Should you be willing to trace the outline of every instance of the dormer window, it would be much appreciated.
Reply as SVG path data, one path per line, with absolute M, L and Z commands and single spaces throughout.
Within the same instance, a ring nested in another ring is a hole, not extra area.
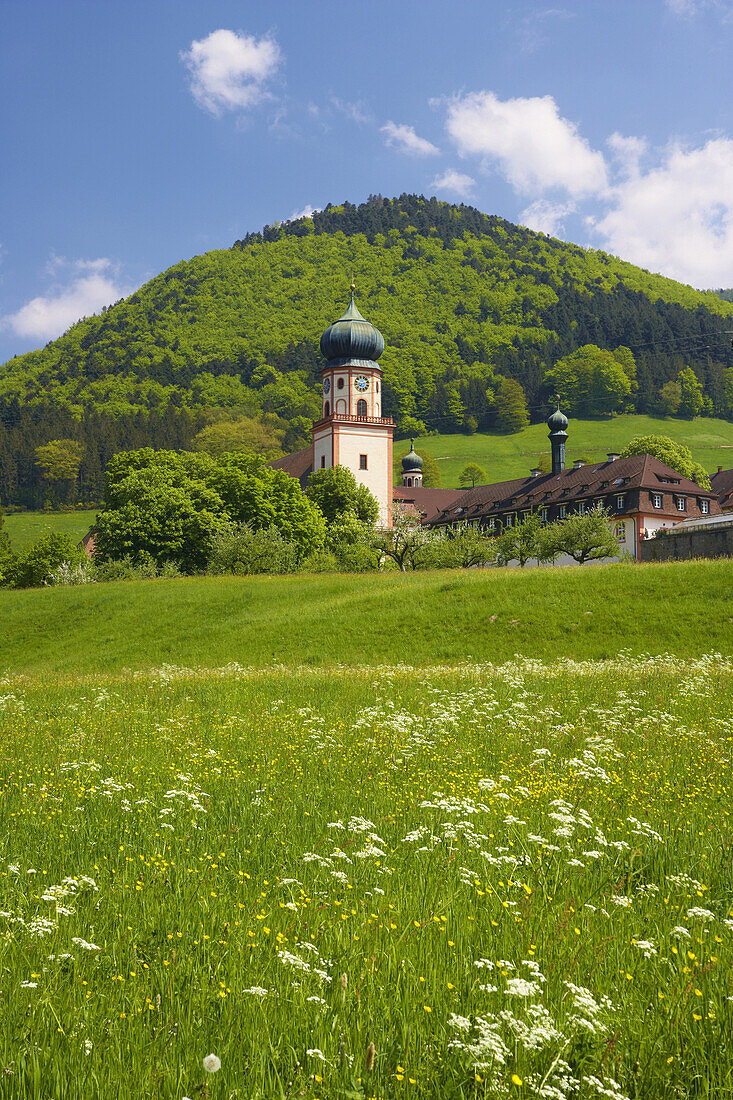
M 586 505 L 585 501 L 579 501 L 577 505 L 577 510 L 579 515 L 584 515 L 586 510 Z
M 566 504 L 560 504 L 558 509 L 559 519 L 566 519 Z
M 661 493 L 651 493 L 653 507 L 657 509 L 661 509 L 663 504 L 663 498 Z
M 686 512 L 686 497 L 682 496 L 677 496 L 675 499 L 676 507 L 679 512 Z
M 709 501 L 704 499 L 700 501 L 700 508 L 701 514 L 705 515 L 709 514 Z
M 548 520 L 548 508 L 544 507 L 541 510 L 541 518 L 543 523 L 546 523 Z
M 623 510 L 624 506 L 625 496 L 624 494 L 620 494 L 616 496 L 616 504 L 617 510 Z

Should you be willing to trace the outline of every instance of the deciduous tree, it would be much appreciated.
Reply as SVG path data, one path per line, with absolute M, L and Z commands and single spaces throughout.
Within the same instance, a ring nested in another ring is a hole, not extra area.
M 462 487 L 474 487 L 478 484 L 487 485 L 488 478 L 484 469 L 476 463 L 469 463 L 463 470 L 459 477 L 459 485 Z
M 529 424 L 529 420 L 524 389 L 518 381 L 508 378 L 502 378 L 498 386 L 495 397 L 495 403 L 496 429 L 501 432 L 514 433 L 526 428 Z
M 588 561 L 605 559 L 619 555 L 619 545 L 609 526 L 609 514 L 601 507 L 595 507 L 584 514 L 574 513 L 565 519 L 552 524 L 545 528 L 543 534 L 544 548 L 549 557 L 554 558 L 563 553 L 568 554 L 580 565 Z
M 308 499 L 316 504 L 329 524 L 349 511 L 362 522 L 374 525 L 379 515 L 378 503 L 367 487 L 358 483 L 353 473 L 344 466 L 338 465 L 331 467 L 317 470 L 310 477 L 306 491 Z

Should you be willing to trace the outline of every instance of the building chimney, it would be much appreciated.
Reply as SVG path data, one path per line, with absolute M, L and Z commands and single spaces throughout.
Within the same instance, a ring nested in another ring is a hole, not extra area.
M 581 468 L 585 465 L 585 461 L 582 459 L 577 459 L 574 461 L 573 470 L 577 470 Z
M 608 462 L 614 462 L 620 457 L 619 453 L 613 452 L 607 452 L 607 458 Z

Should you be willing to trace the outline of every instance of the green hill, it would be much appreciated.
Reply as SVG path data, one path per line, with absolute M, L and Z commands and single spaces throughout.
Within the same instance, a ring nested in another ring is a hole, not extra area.
M 592 420 L 570 419 L 567 458 L 568 465 L 581 456 L 591 462 L 604 460 L 608 451 L 620 451 L 633 437 L 654 434 L 665 435 L 691 448 L 694 458 L 712 474 L 721 466 L 727 469 L 733 467 L 733 422 L 717 419 L 679 420 L 633 415 L 625 415 L 607 419 Z M 524 476 L 550 451 L 546 424 L 539 423 L 511 435 L 497 433 L 451 434 L 424 437 L 414 440 L 418 454 L 431 456 L 437 461 L 441 476 L 441 487 L 456 489 L 461 471 L 472 461 L 485 469 L 489 483 Z M 409 440 L 395 443 L 394 484 L 401 484 L 401 459 L 409 449 Z
M 613 658 L 622 649 L 633 654 L 667 652 L 683 656 L 733 652 L 733 565 L 728 560 L 657 565 L 617 565 L 566 569 L 434 571 L 409 575 L 189 578 L 0 592 L 0 673 L 82 674 L 171 665 L 217 667 L 233 662 L 255 668 L 270 666 L 361 667 L 395 664 L 430 665 L 510 661 L 516 654 L 544 660 Z
M 661 386 L 691 364 L 718 414 L 730 413 L 724 387 L 733 305 L 714 292 L 699 292 L 598 251 L 568 244 L 469 208 L 406 195 L 392 201 L 376 195 L 360 207 L 346 204 L 245 237 L 230 249 L 209 252 L 177 264 L 99 315 L 81 321 L 47 347 L 12 359 L 0 369 L 0 501 L 38 504 L 40 476 L 34 465 L 34 447 L 51 439 L 72 438 L 85 444 L 78 489 L 83 500 L 100 498 L 105 463 L 115 451 L 146 445 L 186 448 L 203 425 L 225 417 L 265 418 L 286 451 L 303 445 L 311 419 L 320 407 L 317 385 L 318 337 L 346 302 L 347 272 L 356 271 L 361 309 L 385 334 L 383 410 L 407 427 L 414 419 L 449 434 L 471 425 L 490 431 L 496 415 L 492 397 L 502 375 L 521 382 L 534 422 L 547 415 L 544 373 L 559 358 L 583 344 L 632 349 L 637 369 L 636 412 L 653 414 Z

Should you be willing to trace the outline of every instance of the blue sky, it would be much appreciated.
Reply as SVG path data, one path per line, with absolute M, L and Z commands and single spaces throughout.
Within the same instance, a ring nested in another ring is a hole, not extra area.
M 226 248 L 248 231 L 345 198 L 357 204 L 375 191 L 391 197 L 405 191 L 472 203 L 483 210 L 581 244 L 601 248 L 699 287 L 733 286 L 733 0 L 599 0 L 501 3 L 488 0 L 95 0 L 0 0 L 0 361 L 55 338 L 77 319 L 124 295 L 176 261 L 213 248 Z

